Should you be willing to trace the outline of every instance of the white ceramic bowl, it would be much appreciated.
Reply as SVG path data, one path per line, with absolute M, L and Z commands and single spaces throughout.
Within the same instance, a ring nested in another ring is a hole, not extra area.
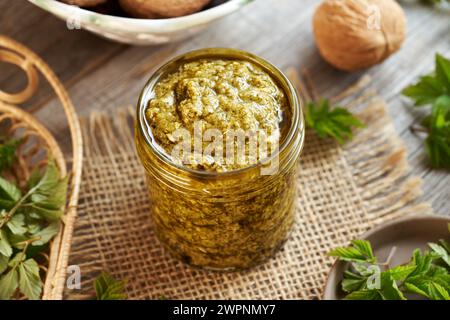
M 66 21 L 68 29 L 82 28 L 109 39 L 119 42 L 138 45 L 157 45 L 181 40 L 196 34 L 208 26 L 210 23 L 234 12 L 253 1 L 254 0 L 230 0 L 224 3 L 214 7 L 197 13 L 182 17 L 166 19 L 144 19 L 128 18 L 102 14 L 70 5 L 54 0 L 28 0 L 32 3 Z

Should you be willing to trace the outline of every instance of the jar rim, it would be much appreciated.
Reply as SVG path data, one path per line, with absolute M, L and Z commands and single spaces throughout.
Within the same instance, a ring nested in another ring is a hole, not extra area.
M 293 85 L 283 72 L 268 61 L 253 54 L 242 50 L 231 48 L 205 48 L 187 52 L 172 59 L 165 63 L 156 70 L 146 83 L 139 97 L 137 105 L 137 126 L 136 130 L 142 135 L 147 146 L 158 158 L 166 164 L 183 172 L 204 178 L 223 176 L 238 174 L 262 167 L 266 163 L 280 156 L 295 139 L 297 134 L 304 136 L 304 119 L 301 106 L 302 101 Z M 145 113 L 149 102 L 152 98 L 153 90 L 160 79 L 176 69 L 180 64 L 201 59 L 210 59 L 215 58 L 232 59 L 251 62 L 261 68 L 273 78 L 285 93 L 292 111 L 292 115 L 289 129 L 278 151 L 252 165 L 239 169 L 221 172 L 202 170 L 196 170 L 176 163 L 168 156 L 166 151 L 158 144 L 151 134 L 151 127 L 147 120 Z M 300 139 L 301 148 L 303 147 L 304 137 Z

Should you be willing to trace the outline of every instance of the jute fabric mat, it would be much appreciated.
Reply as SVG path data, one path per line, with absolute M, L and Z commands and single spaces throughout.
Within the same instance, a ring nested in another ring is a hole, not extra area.
M 144 172 L 135 153 L 133 126 L 134 108 L 122 108 L 116 114 L 93 113 L 81 122 L 85 144 L 85 156 L 78 212 L 69 264 L 80 266 L 82 275 L 81 289 L 66 290 L 65 299 L 81 299 L 91 297 L 93 292 L 92 281 L 104 269 L 117 278 L 128 280 L 127 293 L 130 299 L 157 299 L 162 297 L 177 299 L 320 299 L 327 273 L 334 261 L 325 254 L 333 247 L 346 245 L 371 227 L 390 219 L 409 214 L 431 213 L 430 205 L 419 201 L 421 179 L 409 176 L 405 148 L 395 131 L 383 101 L 377 97 L 349 98 L 347 94 L 354 93 L 354 89 L 336 98 L 349 107 L 358 109 L 358 116 L 367 126 L 356 132 L 353 140 L 342 146 L 331 140 L 323 140 L 308 131 L 300 163 L 300 172 L 297 185 L 299 193 L 296 223 L 287 243 L 274 257 L 262 265 L 248 271 L 224 273 L 195 269 L 173 259 L 167 254 L 155 236 L 149 214 L 149 203 Z M 300 88 L 303 96 L 307 96 L 307 91 Z

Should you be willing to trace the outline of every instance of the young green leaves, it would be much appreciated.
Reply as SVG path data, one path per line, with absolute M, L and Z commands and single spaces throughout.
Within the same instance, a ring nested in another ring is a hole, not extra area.
M 406 96 L 414 100 L 416 106 L 422 106 L 431 105 L 431 113 L 423 119 L 422 125 L 428 135 L 425 141 L 425 147 L 432 167 L 439 168 L 450 168 L 450 60 L 438 54 L 436 56 L 436 62 L 435 73 L 424 76 L 415 84 L 404 89 L 402 93 Z
M 352 240 L 352 246 L 348 247 L 339 247 L 329 252 L 329 256 L 337 257 L 344 261 L 361 263 L 362 262 L 371 263 L 375 263 L 376 259 L 373 254 L 371 246 L 369 242 L 364 240 Z
M 29 299 L 39 299 L 42 291 L 42 284 L 39 267 L 34 257 L 58 232 L 60 228 L 60 218 L 63 214 L 66 201 L 66 197 L 68 178 L 61 178 L 59 170 L 54 161 L 50 159 L 42 175 L 37 171 L 31 175 L 26 189 L 22 190 L 12 182 L 0 177 L 0 299 L 9 299 L 15 295 L 18 290 Z
M 317 133 L 320 138 L 330 137 L 335 139 L 341 144 L 345 142 L 345 140 L 353 138 L 352 131 L 352 127 L 363 127 L 363 124 L 347 110 L 341 107 L 331 108 L 328 99 L 324 99 L 317 103 L 312 102 L 306 103 L 305 117 L 306 125 Z
M 103 272 L 94 282 L 94 287 L 96 292 L 96 296 L 97 300 L 123 300 L 127 299 L 127 295 L 124 293 L 126 282 L 115 280 L 110 274 Z
M 343 247 L 332 250 L 329 255 L 351 263 L 349 270 L 344 272 L 344 278 L 341 284 L 342 290 L 347 294 L 345 299 L 354 300 L 406 300 L 406 294 L 413 294 L 436 300 L 450 300 L 450 242 L 440 239 L 439 244 L 433 243 L 428 244 L 431 250 L 423 253 L 418 249 L 414 251 L 413 256 L 408 264 L 397 266 L 393 268 L 388 268 L 383 264 L 379 264 L 368 241 L 355 239 L 350 247 Z M 381 271 L 384 266 L 385 270 Z
M 5 139 L 0 139 L 0 172 L 4 169 L 11 167 L 13 163 L 14 162 L 16 149 L 20 143 L 20 140 L 12 139 L 7 140 L 5 141 L 1 141 Z

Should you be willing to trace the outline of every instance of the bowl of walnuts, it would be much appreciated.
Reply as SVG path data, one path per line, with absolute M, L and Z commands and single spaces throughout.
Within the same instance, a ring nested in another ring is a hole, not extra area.
M 139 45 L 157 45 L 181 40 L 197 34 L 204 29 L 211 23 L 242 8 L 254 0 L 57 0 L 30 0 L 28 1 L 66 21 L 67 27 L 71 29 L 84 29 L 111 40 L 123 43 Z

